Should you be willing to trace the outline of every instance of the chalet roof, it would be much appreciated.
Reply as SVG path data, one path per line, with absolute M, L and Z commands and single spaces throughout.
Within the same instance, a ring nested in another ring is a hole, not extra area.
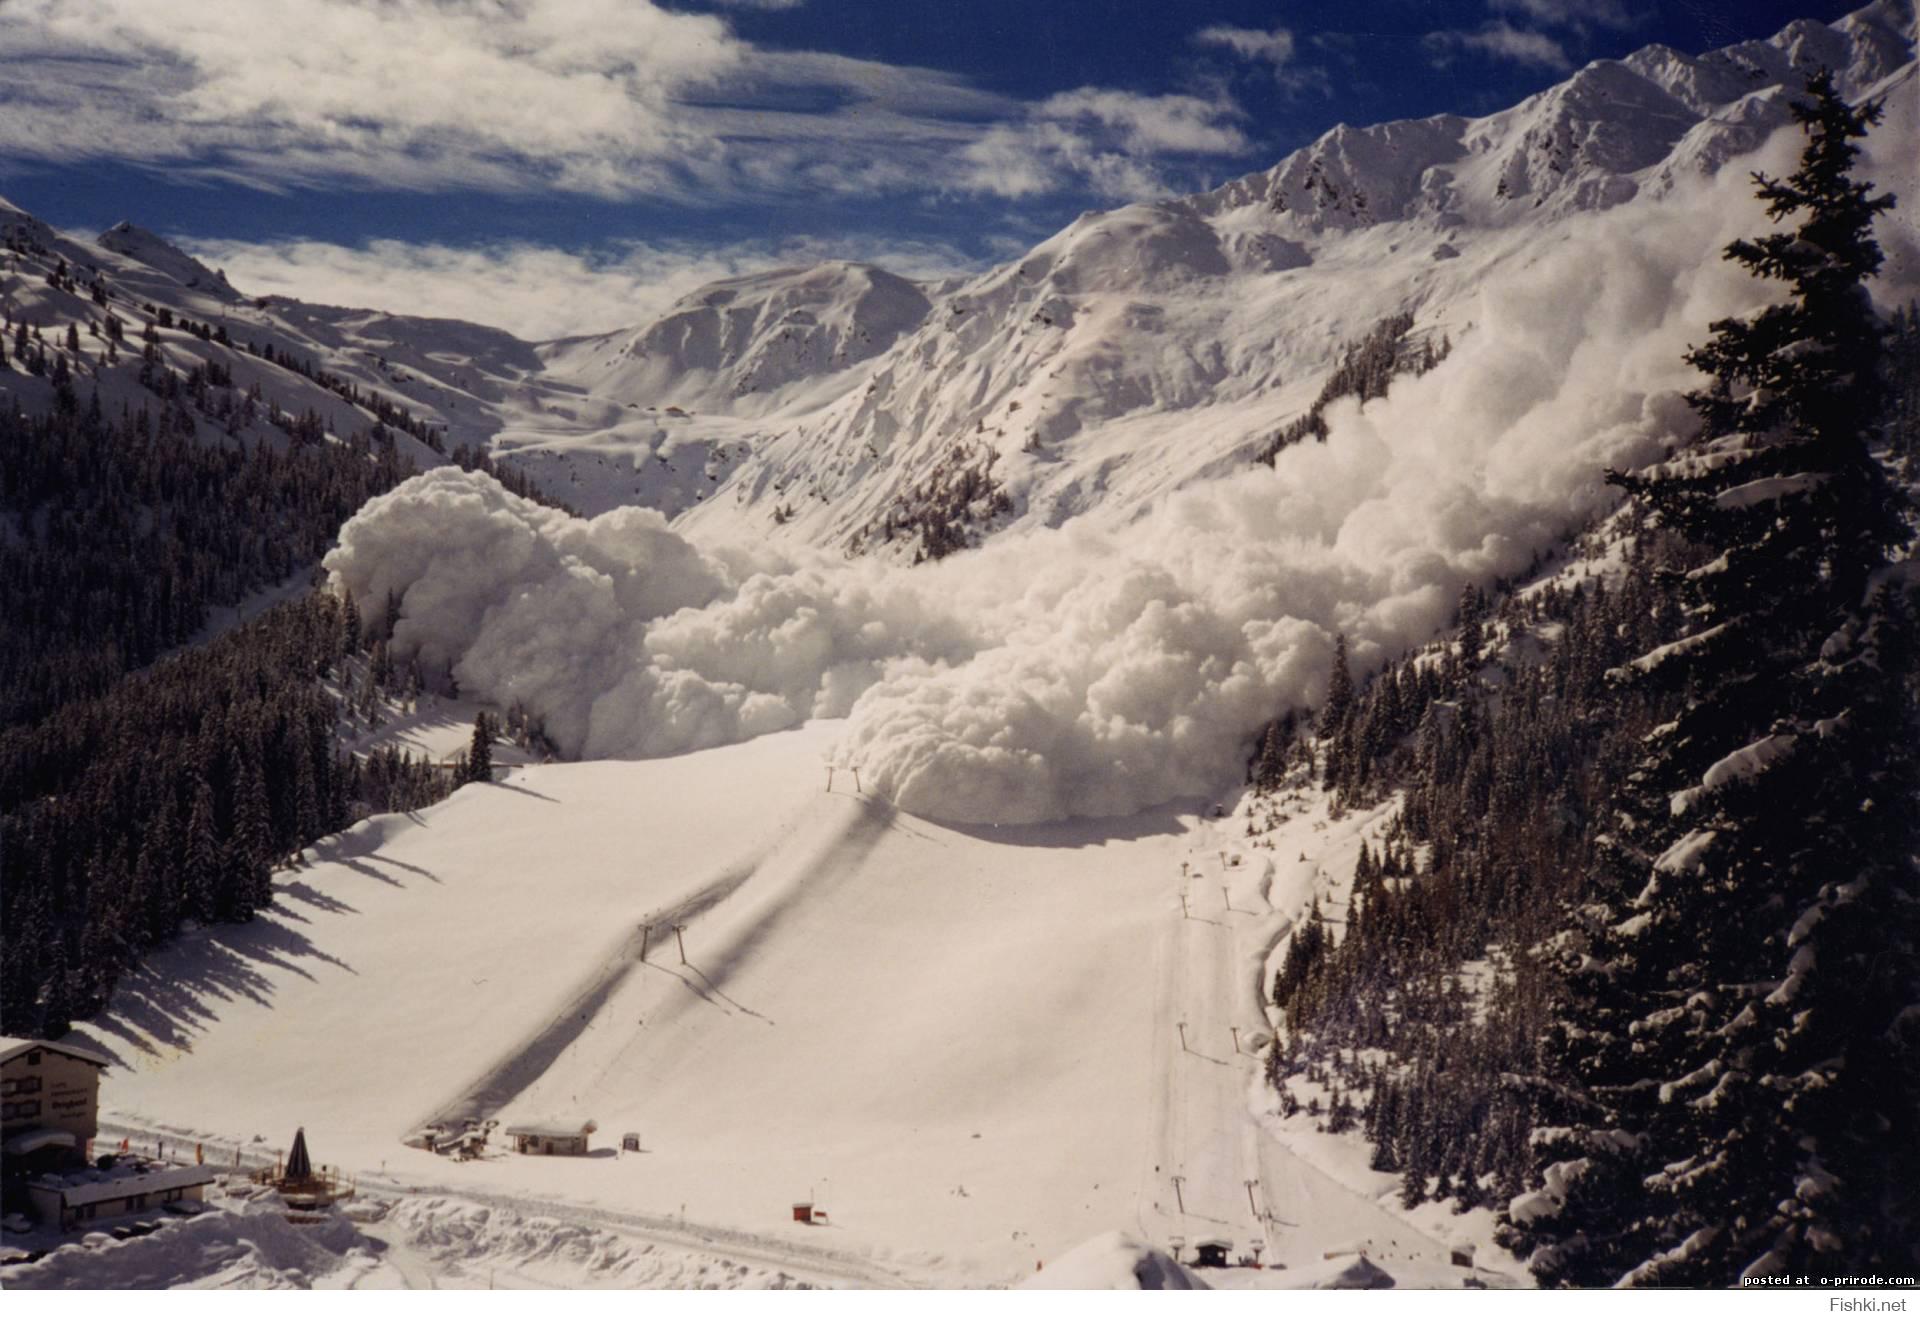
M 6 1138 L 0 1149 L 7 1155 L 25 1155 L 50 1146 L 61 1146 L 72 1149 L 78 1147 L 79 1139 L 67 1130 L 41 1127 L 19 1132 Z
M 509 1126 L 506 1130 L 508 1136 L 529 1136 L 545 1138 L 560 1138 L 583 1137 L 597 1131 L 597 1125 L 592 1119 L 539 1119 L 526 1121 Z
M 32 1050 L 44 1050 L 65 1055 L 104 1068 L 112 1066 L 113 1061 L 101 1053 L 76 1045 L 38 1040 L 8 1037 L 0 1037 L 0 1063 L 4 1063 Z
M 70 1174 L 49 1176 L 33 1180 L 31 1186 L 58 1193 L 66 1206 L 76 1207 L 143 1194 L 162 1194 L 213 1183 L 217 1175 L 209 1166 L 159 1167 L 118 1164 L 109 1170 L 90 1169 Z

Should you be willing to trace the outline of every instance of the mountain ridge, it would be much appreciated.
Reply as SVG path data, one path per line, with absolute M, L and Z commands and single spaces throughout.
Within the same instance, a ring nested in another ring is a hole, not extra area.
M 1122 525 L 1173 490 L 1248 462 L 1307 412 L 1344 349 L 1388 319 L 1414 313 L 1419 338 L 1459 337 L 1474 322 L 1476 289 L 1496 267 L 1529 256 L 1574 218 L 1665 196 L 1755 148 L 1788 120 L 1794 81 L 1816 64 L 1833 64 L 1848 95 L 1896 91 L 1889 158 L 1915 136 L 1911 0 L 1877 0 L 1831 25 L 1796 20 L 1773 36 L 1690 57 L 1661 45 L 1591 64 L 1513 107 L 1477 118 L 1449 114 L 1363 127 L 1339 125 L 1274 164 L 1203 193 L 1087 213 L 1013 260 L 961 279 L 917 284 L 865 262 L 829 262 L 739 276 L 699 288 L 653 318 L 611 333 L 535 343 L 470 323 L 243 295 L 187 252 L 126 222 L 88 243 L 63 237 L 9 206 L 10 222 L 71 259 L 119 278 L 134 298 L 265 341 L 402 405 L 446 437 L 513 460 L 550 494 L 589 514 L 640 503 L 701 532 L 902 558 L 944 553 L 1013 527 L 1053 526 L 1094 512 Z M 162 331 L 162 351 L 184 362 L 203 347 Z M 305 385 L 284 381 L 288 411 L 321 403 Z

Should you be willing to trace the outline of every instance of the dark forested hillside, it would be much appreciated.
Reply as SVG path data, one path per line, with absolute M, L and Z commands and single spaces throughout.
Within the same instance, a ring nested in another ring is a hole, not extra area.
M 138 673 L 204 627 L 209 609 L 308 570 L 356 508 L 413 471 L 391 445 L 365 437 L 274 445 L 198 441 L 191 416 L 162 405 L 108 419 L 95 407 L 61 406 L 45 417 L 0 416 L 0 710 L 0 867 L 5 870 L 0 1029 L 12 1034 L 57 1034 L 71 1018 L 96 1010 L 120 974 L 142 950 L 170 938 L 183 920 L 242 920 L 271 899 L 270 866 L 366 810 L 418 805 L 444 792 L 443 777 L 423 766 L 341 758 L 333 747 L 337 710 L 326 680 L 344 680 L 344 661 L 378 639 L 325 595 L 288 605 L 209 645 L 188 649 Z
M 369 812 L 417 807 L 444 795 L 457 776 L 386 750 L 355 757 L 336 748 L 343 694 L 364 712 L 387 693 L 416 693 L 421 677 L 386 653 L 387 616 L 363 625 L 354 607 L 314 593 L 206 645 L 181 649 L 206 627 L 211 611 L 311 571 L 353 512 L 415 471 L 396 445 L 394 426 L 419 435 L 417 422 L 387 408 L 367 430 L 340 439 L 316 413 L 288 414 L 256 390 L 240 391 L 213 358 L 183 374 L 160 361 L 150 338 L 140 359 L 141 405 L 103 410 L 76 332 L 50 343 L 21 323 L 0 370 L 45 378 L 53 386 L 52 407 L 38 416 L 0 408 L 0 794 L 0 937 L 0 1031 L 49 1036 L 101 1006 L 122 970 L 188 922 L 244 920 L 271 900 L 270 870 L 303 846 Z M 464 448 L 452 461 L 491 472 L 510 488 L 539 499 L 521 473 Z M 272 439 L 245 438 L 255 417 L 273 426 Z M 186 322 L 186 330 L 215 343 L 216 329 Z M 348 398 L 378 411 L 384 401 Z
M 157 397 L 153 407 L 108 418 L 95 406 L 67 408 L 36 418 L 0 413 L 0 613 L 8 622 L 0 644 L 0 728 L 35 719 L 67 702 L 97 696 L 125 673 L 190 638 L 203 626 L 210 606 L 230 605 L 317 562 L 342 523 L 372 495 L 388 490 L 414 470 L 391 446 L 366 438 L 288 445 L 200 442 L 192 420 Z
M 1847 174 L 1876 110 L 1847 108 L 1821 76 L 1797 111 L 1809 139 L 1800 170 L 1784 181 L 1755 176 L 1770 216 L 1795 228 L 1728 248 L 1728 256 L 1793 294 L 1749 320 L 1722 321 L 1690 359 L 1710 380 L 1693 399 L 1703 431 L 1664 463 L 1611 476 L 1629 500 L 1579 556 L 1599 571 L 1462 601 L 1457 642 L 1390 668 L 1359 694 L 1337 683 L 1312 737 L 1294 714 L 1271 727 L 1249 771 L 1261 793 L 1315 779 L 1345 807 L 1401 796 L 1379 848 L 1361 852 L 1343 936 L 1315 909 L 1291 939 L 1271 992 L 1286 1027 L 1268 1062 L 1286 1110 L 1303 1082 L 1329 1130 L 1362 1127 L 1378 1168 L 1402 1174 L 1402 1200 L 1501 1205 L 1503 1236 L 1545 1284 L 1727 1286 L 1746 1276 L 1914 1270 L 1920 1247 L 1920 1028 L 1920 765 L 1920 629 L 1916 629 L 1913 507 L 1888 474 L 1911 474 L 1915 435 L 1914 310 L 1880 321 L 1862 291 L 1881 261 L 1872 220 L 1891 204 Z
M 144 951 L 173 937 L 183 921 L 243 921 L 272 900 L 270 871 L 300 847 L 372 810 L 410 809 L 444 796 L 450 777 L 426 765 L 385 753 L 364 761 L 336 750 L 337 703 L 324 680 L 344 678 L 349 659 L 371 646 L 352 611 L 329 595 L 318 593 L 277 608 L 206 646 L 192 648 L 114 686 L 107 695 L 64 707 L 46 720 L 0 732 L 0 857 L 4 857 L 4 957 L 0 964 L 0 1031 L 16 1035 L 58 1035 L 72 1019 L 98 1011 L 119 975 Z
M 1268 1065 L 1276 1086 L 1299 1076 L 1332 1088 L 1341 1099 L 1332 1127 L 1362 1126 L 1376 1150 L 1375 1167 L 1401 1174 L 1407 1204 L 1448 1196 L 1462 1209 L 1519 1193 L 1527 1166 L 1527 1111 L 1510 1081 L 1531 1072 L 1553 985 L 1548 954 L 1539 947 L 1580 890 L 1605 796 L 1645 732 L 1666 717 L 1669 703 L 1615 691 L 1606 673 L 1645 649 L 1670 621 L 1650 583 L 1658 572 L 1685 567 L 1670 539 L 1630 521 L 1606 529 L 1627 554 L 1623 572 L 1555 578 L 1526 593 L 1506 592 L 1489 618 L 1483 593 L 1465 592 L 1457 643 L 1388 668 L 1356 696 L 1320 736 L 1270 737 L 1252 771 L 1270 790 L 1311 775 L 1351 810 L 1399 790 L 1404 800 L 1378 851 L 1363 852 L 1342 939 L 1323 926 L 1296 941 L 1271 991 L 1287 1028 Z M 1497 973 L 1472 992 L 1463 964 L 1490 962 Z

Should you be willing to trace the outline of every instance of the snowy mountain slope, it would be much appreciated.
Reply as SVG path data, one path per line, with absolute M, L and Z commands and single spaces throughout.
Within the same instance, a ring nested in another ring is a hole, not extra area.
M 1786 106 L 1808 69 L 1832 65 L 1846 93 L 1893 92 L 1896 114 L 1881 155 L 1897 162 L 1913 153 L 1913 13 L 1909 0 L 1879 0 L 1833 26 L 1797 21 L 1772 38 L 1693 57 L 1659 46 L 1591 66 L 1499 114 L 1337 128 L 1268 169 L 1204 194 L 1086 215 L 1018 260 L 970 278 L 922 286 L 849 261 L 726 280 L 695 292 L 652 321 L 618 333 L 532 346 L 485 327 L 277 300 L 256 306 L 165 240 L 123 224 L 91 244 L 50 237 L 144 301 L 221 324 L 393 400 L 460 442 L 512 457 L 554 495 L 589 514 L 641 503 L 703 530 L 910 558 L 929 543 L 910 523 L 952 524 L 941 551 L 999 528 L 1053 525 L 1094 510 L 1122 524 L 1170 491 L 1235 468 L 1310 404 L 1345 343 L 1403 310 L 1417 313 L 1416 337 L 1457 336 L 1481 316 L 1476 292 L 1492 270 L 1561 242 L 1577 217 L 1667 196 L 1760 144 L 1788 119 Z M 31 275 L 9 279 L 3 296 L 33 321 L 66 322 L 85 308 L 48 306 Z M 287 411 L 339 402 L 268 377 Z M 192 341 L 162 333 L 172 357 L 200 351 Z
M 786 387 L 803 382 L 813 386 L 880 353 L 926 318 L 931 305 L 921 287 L 873 266 L 829 261 L 806 269 L 775 271 L 714 283 L 683 299 L 640 329 L 545 345 L 541 351 L 553 375 L 615 399 L 664 399 L 673 407 L 748 414 L 769 411 L 785 399 Z
M 372 427 L 377 415 L 317 378 L 321 372 L 439 427 L 447 421 L 426 390 L 406 394 L 374 355 L 357 348 L 333 321 L 307 309 L 245 302 L 221 275 L 148 232 L 123 222 L 91 242 L 66 236 L 0 199 L 0 233 L 13 249 L 0 280 L 0 308 L 10 322 L 40 336 L 53 356 L 66 359 L 81 401 L 98 392 L 103 408 L 158 409 L 162 400 L 139 383 L 144 325 L 154 324 L 154 347 L 160 361 L 184 375 L 208 366 L 229 376 L 236 395 L 258 391 L 255 415 L 218 421 L 197 407 L 182 413 L 208 443 L 231 437 L 284 446 L 289 436 L 269 421 L 273 409 L 292 418 L 315 412 L 335 437 Z M 52 397 L 51 384 L 15 363 L 0 373 L 0 397 L 11 397 L 30 410 L 44 407 Z M 396 443 L 422 467 L 445 461 L 417 438 L 396 431 Z M 107 317 L 120 321 L 125 339 L 109 345 Z M 72 282 L 71 290 L 52 281 L 63 267 Z M 78 352 L 66 347 L 70 327 L 78 340 Z
M 1268 948 L 1306 899 L 1253 858 L 1223 866 L 1228 829 L 1165 809 L 1114 825 L 963 831 L 923 824 L 856 793 L 844 771 L 827 793 L 819 759 L 834 730 L 814 727 L 732 748 L 654 762 L 520 768 L 417 815 L 365 821 L 280 880 L 278 904 L 249 926 L 205 930 L 158 957 L 83 1034 L 119 1059 L 102 1090 L 113 1124 L 210 1142 L 214 1154 L 301 1122 L 320 1155 L 372 1180 L 589 1223 L 608 1223 L 749 1260 L 814 1261 L 833 1278 L 975 1284 L 1016 1281 L 1085 1239 L 1118 1227 L 1159 1244 L 1219 1233 L 1300 1266 L 1341 1241 L 1374 1238 L 1381 1258 L 1447 1274 L 1441 1247 L 1379 1205 L 1261 1142 L 1246 1100 L 1258 1070 L 1256 985 Z M 506 1121 L 562 1114 L 597 1120 L 597 1158 L 559 1159 L 502 1154 L 464 1165 L 399 1144 L 426 1114 L 460 1108 Z M 1305 817 L 1278 844 L 1336 867 L 1358 842 Z M 831 1226 L 793 1224 L 789 1203 L 812 1196 Z M 613 1154 L 624 1131 L 639 1132 L 643 1154 Z M 369 1085 L 379 1059 L 407 1060 Z
M 0 312 L 38 331 L 59 356 L 68 325 L 79 328 L 83 350 L 71 364 L 82 399 L 98 388 L 104 406 L 151 406 L 155 397 L 137 384 L 141 326 L 154 319 L 161 359 L 185 375 L 199 364 L 230 372 L 241 393 L 259 387 L 261 411 L 273 405 L 293 418 L 313 410 L 335 436 L 367 428 L 375 421 L 374 396 L 439 434 L 442 451 L 466 444 L 513 458 L 550 493 L 590 513 L 636 504 L 675 514 L 700 501 L 744 446 L 734 438 L 741 424 L 727 417 L 690 435 L 691 420 L 682 409 L 635 405 L 591 389 L 572 374 L 594 375 L 583 341 L 539 347 L 491 327 L 466 322 L 245 295 L 182 249 L 126 221 L 91 241 L 65 235 L 0 199 L 0 232 L 20 237 L 14 258 L 0 274 Z M 792 295 L 764 324 L 755 380 L 804 369 L 810 358 L 855 360 L 890 341 L 867 323 L 869 306 L 897 322 L 913 316 L 917 287 L 868 268 L 841 266 L 740 282 L 747 287 Z M 0 393 L 39 409 L 51 398 L 51 386 L 16 366 L 0 373 Z M 99 330 L 108 311 L 124 322 L 130 341 L 110 365 Z M 264 420 L 232 430 L 254 442 L 285 443 L 285 435 Z M 397 441 L 422 468 L 445 458 L 407 434 Z M 46 278 L 64 260 L 77 282 L 73 294 L 53 286 Z M 203 422 L 199 429 L 210 442 L 226 429 Z M 732 398 L 734 385 L 709 382 L 718 397 Z M 628 367 L 623 335 L 610 350 Z M 107 290 L 105 305 L 90 296 L 96 280 Z M 188 322 L 208 327 L 208 338 L 186 329 Z M 348 387 L 361 393 L 360 405 L 342 396 Z
M 969 514 L 980 527 L 1051 525 L 1097 507 L 1122 522 L 1171 489 L 1231 467 L 1304 407 L 1344 342 L 1399 311 L 1416 311 L 1421 333 L 1459 332 L 1477 317 L 1476 292 L 1490 271 L 1561 240 L 1571 219 L 1669 193 L 1759 143 L 1788 120 L 1787 105 L 1807 70 L 1832 64 L 1850 95 L 1881 91 L 1912 99 L 1912 9 L 1902 0 L 1882 0 L 1834 26 L 1797 22 L 1772 39 L 1693 59 L 1662 47 L 1587 66 L 1564 83 L 1497 115 L 1339 128 L 1267 170 L 1204 195 L 1085 216 L 1020 259 L 959 286 L 921 326 L 871 365 L 862 388 L 750 441 L 752 453 L 688 521 L 701 529 L 773 521 L 812 543 L 872 550 L 890 515 L 916 512 L 941 472 L 961 467 L 989 474 L 1013 504 L 1005 514 L 980 503 Z M 1914 141 L 1911 114 L 1882 143 L 1884 157 L 1898 162 Z
M 1449 619 L 1464 587 L 1523 573 L 1615 498 L 1601 479 L 1606 467 L 1650 462 L 1695 424 L 1682 392 L 1699 384 L 1684 355 L 1713 319 L 1752 312 L 1771 294 L 1720 259 L 1727 244 L 1766 223 L 1743 169 L 1726 169 L 1655 199 L 1482 234 L 1443 259 L 1415 249 L 1434 302 L 1457 297 L 1453 353 L 1367 402 L 1331 401 L 1325 443 L 1298 442 L 1261 465 L 1245 445 L 1318 399 L 1324 380 L 1264 375 L 1298 326 L 1318 327 L 1317 343 L 1375 328 L 1353 319 L 1405 292 L 1407 224 L 1375 225 L 1321 242 L 1312 266 L 1238 278 L 1239 300 L 1205 294 L 1229 277 L 1183 274 L 1236 260 L 1217 230 L 1170 204 L 1086 219 L 1018 265 L 974 281 L 980 316 L 941 314 L 873 363 L 872 392 L 821 410 L 826 422 L 887 429 L 902 398 L 950 426 L 1016 383 L 1022 396 L 933 443 L 924 426 L 863 452 L 849 470 L 862 534 L 952 532 L 969 501 L 993 507 L 1024 481 L 1026 527 L 926 570 L 781 548 L 721 496 L 665 530 L 629 511 L 584 523 L 525 508 L 482 482 L 426 479 L 371 503 L 343 530 L 335 581 L 364 600 L 401 596 L 404 632 L 475 695 L 540 711 L 567 756 L 652 756 L 710 746 L 815 719 L 849 717 L 836 757 L 901 809 L 940 820 L 1003 824 L 1127 814 L 1182 796 L 1212 794 L 1244 768 L 1248 740 L 1267 719 L 1321 700 L 1336 634 L 1344 633 L 1357 673 L 1426 640 Z M 1150 253 L 1166 281 L 1145 298 L 1055 294 L 1065 309 L 1035 324 L 1012 313 L 1060 283 L 1130 267 Z M 779 488 L 765 449 L 730 480 L 767 479 L 789 531 L 812 537 L 842 512 L 815 487 Z M 1911 196 L 1916 132 L 1910 74 L 1871 164 L 1881 182 Z M 1106 407 L 1143 371 L 1162 391 L 1217 378 L 1180 412 L 1148 406 L 1079 429 L 1075 403 Z M 1069 344 L 1099 388 L 1056 400 L 1046 378 L 1017 382 Z M 916 453 L 933 467 L 909 492 L 930 507 L 899 522 L 885 492 Z M 1897 216 L 1886 226 L 1896 280 L 1913 281 L 1915 249 Z M 1197 324 L 1237 350 L 1209 361 L 1188 353 Z M 796 466 L 832 457 L 816 437 L 783 440 Z M 1778 170 L 1794 146 L 1783 138 L 1750 164 Z M 1045 426 L 1048 438 L 1012 446 L 1002 432 Z M 1122 323 L 1137 311 L 1164 327 L 1153 335 Z M 655 588 L 669 589 L 679 615 L 662 614 Z M 921 371 L 915 352 L 952 350 Z

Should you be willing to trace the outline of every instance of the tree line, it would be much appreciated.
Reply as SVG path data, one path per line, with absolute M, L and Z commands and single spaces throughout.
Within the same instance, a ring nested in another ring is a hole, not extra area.
M 1313 780 L 1347 809 L 1399 794 L 1401 806 L 1379 843 L 1362 851 L 1345 920 L 1314 908 L 1292 937 L 1271 991 L 1286 1023 L 1268 1070 L 1290 1109 L 1293 1079 L 1308 1079 L 1325 1127 L 1360 1127 L 1409 1206 L 1436 1197 L 1501 1207 L 1501 1236 L 1547 1285 L 1727 1286 L 1744 1277 L 1914 1271 L 1920 1232 L 1920 948 L 1920 765 L 1920 631 L 1914 622 L 1911 503 L 1887 475 L 1914 450 L 1913 309 L 1882 322 L 1863 292 L 1881 262 L 1872 222 L 1892 204 L 1849 173 L 1878 108 L 1845 106 L 1823 74 L 1795 110 L 1808 136 L 1799 168 L 1785 180 L 1755 176 L 1770 216 L 1793 227 L 1729 246 L 1727 256 L 1791 294 L 1753 317 L 1720 321 L 1689 358 L 1711 382 L 1693 396 L 1701 433 L 1660 464 L 1609 475 L 1627 497 L 1608 534 L 1629 556 L 1614 582 L 1557 580 L 1492 600 L 1469 591 L 1452 646 L 1395 664 L 1361 693 L 1338 682 L 1312 729 L 1296 712 L 1275 723 L 1257 748 L 1249 775 L 1268 794 Z
M 156 313 L 140 334 L 142 403 L 108 412 L 84 381 L 77 325 L 61 336 L 13 322 L 14 366 L 49 377 L 55 394 L 43 416 L 0 411 L 0 684 L 0 1032 L 49 1037 L 103 1006 L 119 976 L 188 923 L 244 921 L 272 901 L 271 872 L 308 844 L 372 812 L 416 809 L 487 773 L 485 751 L 442 767 L 384 745 L 358 754 L 344 748 L 356 718 L 371 729 L 385 707 L 449 682 L 392 653 L 393 600 L 363 622 L 357 603 L 311 591 L 204 645 L 191 645 L 213 610 L 308 571 L 362 504 L 415 473 L 386 421 L 339 439 L 313 410 L 290 416 L 256 388 L 241 392 L 217 356 L 176 371 L 159 355 Z M 541 494 L 514 468 L 464 446 L 452 458 L 533 499 Z M 278 426 L 288 442 L 247 438 L 256 417 Z M 538 746 L 538 719 L 516 710 L 509 722 Z M 6 236 L 16 254 L 47 254 L 18 228 Z M 120 339 L 109 314 L 102 359 L 107 366 Z M 219 329 L 180 322 L 201 340 L 223 342 Z

